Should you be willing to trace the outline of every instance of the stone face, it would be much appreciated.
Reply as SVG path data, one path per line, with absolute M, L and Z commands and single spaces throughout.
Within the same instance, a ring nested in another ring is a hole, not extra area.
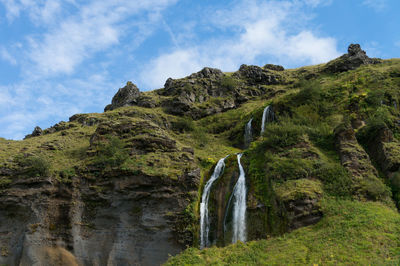
M 350 174 L 352 178 L 354 192 L 353 193 L 357 199 L 378 200 L 389 201 L 390 196 L 383 183 L 378 177 L 378 173 L 373 165 L 367 152 L 360 146 L 355 136 L 353 128 L 349 125 L 342 124 L 335 129 L 334 133 L 336 146 L 340 159 L 341 163 L 347 170 Z
M 376 58 L 369 58 L 364 50 L 362 50 L 359 44 L 350 44 L 348 48 L 348 53 L 343 55 L 340 57 L 327 63 L 324 69 L 325 72 L 331 73 L 335 73 L 353 70 L 361 66 L 361 65 L 376 64 L 381 62 L 381 60 Z
M 70 184 L 65 184 L 46 178 L 37 178 L 25 179 L 13 183 L 6 192 L 0 193 L 0 229 L 1 265 L 65 265 L 160 265 L 168 259 L 168 254 L 174 255 L 182 251 L 186 244 L 191 244 L 193 237 L 186 229 L 184 211 L 189 201 L 188 192 L 196 192 L 200 176 L 200 170 L 194 169 L 184 173 L 179 182 L 156 176 L 148 176 L 138 173 L 115 171 L 95 180 L 90 180 L 76 176 Z M 95 187 L 108 188 L 100 191 Z
M 239 71 L 234 75 L 237 75 L 241 78 L 248 80 L 249 84 L 252 85 L 260 84 L 267 85 L 273 85 L 281 83 L 281 78 L 279 75 L 271 73 L 268 69 L 264 69 L 257 66 L 250 65 L 250 66 L 246 65 L 242 64 L 244 65 L 241 65 Z
M 26 135 L 24 139 L 30 138 L 32 137 L 41 136 L 43 134 L 43 130 L 38 126 L 36 126 L 31 134 Z
M 203 78 L 218 79 L 224 76 L 225 75 L 221 70 L 214 68 L 205 67 L 200 71 L 189 76 L 189 78 Z
M 277 71 L 284 71 L 284 67 L 280 65 L 268 64 L 267 64 L 263 66 L 263 69 L 267 69 Z
M 136 85 L 131 82 L 127 82 L 126 86 L 122 88 L 120 88 L 113 98 L 112 101 L 111 105 L 106 106 L 105 111 L 107 111 L 115 109 L 119 107 L 136 105 L 141 94 L 139 90 Z
M 375 161 L 386 176 L 390 178 L 393 174 L 399 170 L 400 166 L 400 143 L 395 139 L 391 130 L 386 127 L 382 127 L 376 134 L 375 139 L 368 144 L 368 151 L 371 157 Z

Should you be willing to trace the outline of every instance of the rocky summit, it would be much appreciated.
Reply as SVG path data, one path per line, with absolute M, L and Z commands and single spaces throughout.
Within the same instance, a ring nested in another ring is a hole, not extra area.
M 358 44 L 350 44 L 347 54 L 324 64 L 288 70 L 279 65 L 267 64 L 263 66 L 243 65 L 235 72 L 225 73 L 218 69 L 208 67 L 181 79 L 168 79 L 162 89 L 142 92 L 132 81 L 119 89 L 103 113 L 77 114 L 46 129 L 36 128 L 22 141 L 0 139 L 0 265 L 206 265 L 397 265 L 400 260 L 400 83 L 400 59 L 385 60 L 368 57 Z

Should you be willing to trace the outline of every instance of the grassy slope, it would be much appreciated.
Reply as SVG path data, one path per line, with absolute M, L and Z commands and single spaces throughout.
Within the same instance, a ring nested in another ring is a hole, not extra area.
M 325 216 L 318 224 L 296 230 L 280 237 L 246 243 L 240 243 L 223 248 L 214 247 L 202 250 L 190 248 L 177 257 L 170 259 L 166 265 L 304 265 L 398 265 L 400 261 L 400 216 L 398 212 L 382 204 L 378 203 L 343 200 L 325 199 L 322 204 Z

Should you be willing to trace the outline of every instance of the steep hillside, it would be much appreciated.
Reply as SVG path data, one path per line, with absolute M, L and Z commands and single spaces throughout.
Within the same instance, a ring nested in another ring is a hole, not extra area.
M 400 262 L 400 216 L 396 207 L 400 207 L 400 119 L 400 59 L 383 60 L 369 58 L 358 45 L 350 45 L 348 53 L 326 64 L 286 70 L 282 67 L 268 64 L 263 67 L 242 65 L 236 73 L 224 73 L 217 69 L 206 68 L 183 79 L 168 79 L 162 89 L 142 93 L 131 81 L 119 90 L 102 114 L 78 114 L 47 129 L 37 128 L 22 141 L 0 140 L 0 265 L 157 265 L 167 261 L 169 255 L 176 255 L 189 246 L 188 250 L 169 260 L 169 264 L 347 264 L 395 264 Z M 237 180 L 245 180 L 244 207 L 244 224 L 237 230 Z M 207 183 L 209 187 L 206 227 L 200 225 Z M 230 245 L 238 231 L 247 243 Z M 225 157 L 224 168 L 217 176 L 214 172 L 218 161 Z M 206 249 L 199 250 L 201 242 Z M 240 160 L 243 174 L 238 166 Z

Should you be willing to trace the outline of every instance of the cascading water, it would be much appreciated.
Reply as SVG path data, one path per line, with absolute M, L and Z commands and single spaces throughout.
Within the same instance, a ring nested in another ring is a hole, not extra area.
M 260 136 L 264 132 L 266 123 L 274 121 L 275 117 L 275 115 L 271 107 L 268 105 L 264 110 L 263 112 L 261 128 L 261 132 Z
M 244 142 L 245 147 L 248 147 L 250 144 L 252 140 L 252 122 L 253 118 L 251 118 L 248 122 L 245 127 Z
M 215 167 L 214 171 L 210 178 L 207 182 L 204 188 L 200 205 L 200 247 L 201 249 L 205 247 L 209 246 L 209 241 L 208 237 L 209 233 L 210 225 L 208 214 L 208 205 L 211 188 L 213 182 L 217 180 L 222 174 L 224 170 L 225 166 L 225 162 L 226 157 L 221 159 L 220 159 Z
M 239 240 L 245 243 L 246 239 L 246 192 L 247 194 L 246 188 L 245 173 L 240 161 L 242 154 L 238 154 L 237 157 L 239 168 L 239 177 L 233 191 L 233 197 L 234 201 L 233 206 L 233 230 L 232 243 L 236 243 Z

